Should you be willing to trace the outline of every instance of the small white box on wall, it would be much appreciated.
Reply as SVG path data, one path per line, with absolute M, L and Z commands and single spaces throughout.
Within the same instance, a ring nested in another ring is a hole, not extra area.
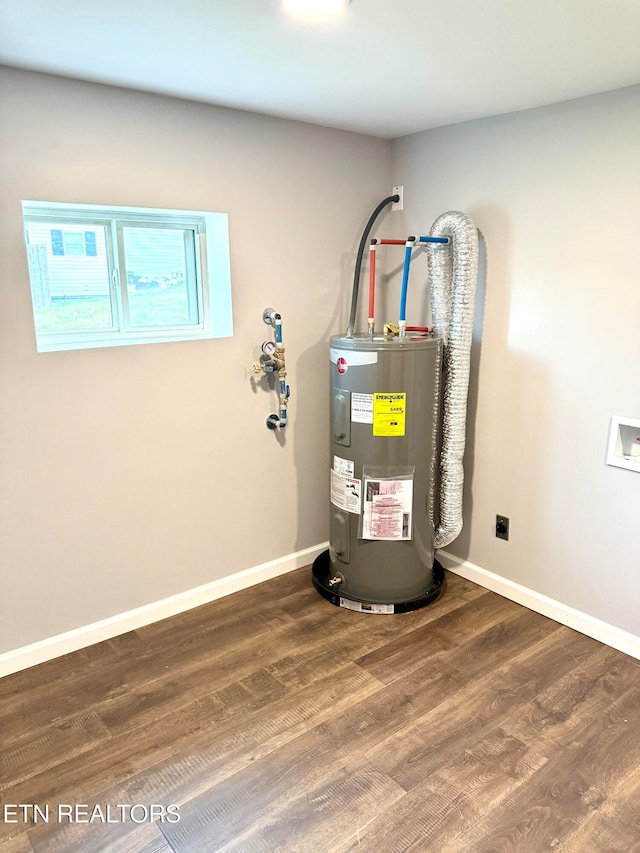
M 606 464 L 640 472 L 640 420 L 614 416 L 612 418 Z

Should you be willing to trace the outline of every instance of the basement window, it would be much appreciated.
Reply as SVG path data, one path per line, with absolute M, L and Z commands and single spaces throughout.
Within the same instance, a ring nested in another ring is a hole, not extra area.
M 219 213 L 22 201 L 37 347 L 39 352 L 121 345 L 204 339 L 232 336 L 232 324 L 228 225 L 227 214 Z

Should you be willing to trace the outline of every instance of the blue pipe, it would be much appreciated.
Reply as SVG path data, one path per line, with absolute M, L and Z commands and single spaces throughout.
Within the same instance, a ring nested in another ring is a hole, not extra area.
M 282 344 L 282 322 L 281 315 L 277 314 L 275 316 L 275 336 L 276 344 Z
M 408 285 L 409 274 L 409 270 L 412 252 L 414 244 L 413 241 L 407 241 L 405 251 L 401 296 L 400 305 L 399 319 L 401 323 L 406 322 L 406 309 Z
M 432 243 L 447 244 L 450 242 L 449 238 L 443 237 L 422 236 L 418 238 L 418 242 L 423 243 Z
M 279 381 L 280 397 L 280 418 L 279 427 L 283 430 L 287 424 L 287 402 L 289 394 L 289 389 L 284 378 L 281 377 Z

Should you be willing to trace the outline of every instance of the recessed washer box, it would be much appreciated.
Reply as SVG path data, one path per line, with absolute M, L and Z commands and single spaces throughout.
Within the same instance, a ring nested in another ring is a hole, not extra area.
M 640 420 L 614 416 L 612 419 L 607 457 L 607 464 L 635 471 L 640 472 Z

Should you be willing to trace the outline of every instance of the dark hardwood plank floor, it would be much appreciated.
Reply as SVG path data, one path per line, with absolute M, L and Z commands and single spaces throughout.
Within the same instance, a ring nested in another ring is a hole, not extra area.
M 372 616 L 334 608 L 313 591 L 306 568 L 180 615 L 0 680 L 0 805 L 11 822 L 0 821 L 0 849 L 5 853 L 204 853 L 211 851 L 322 853 L 428 851 L 436 853 L 482 853 L 486 851 L 590 853 L 640 852 L 640 662 L 450 574 L 441 600 L 418 612 L 394 616 Z M 58 820 L 58 805 L 85 805 L 80 821 Z M 178 805 L 180 822 L 152 818 L 151 809 Z M 49 821 L 14 808 L 19 803 L 49 807 Z M 119 806 L 137 806 L 122 819 Z

